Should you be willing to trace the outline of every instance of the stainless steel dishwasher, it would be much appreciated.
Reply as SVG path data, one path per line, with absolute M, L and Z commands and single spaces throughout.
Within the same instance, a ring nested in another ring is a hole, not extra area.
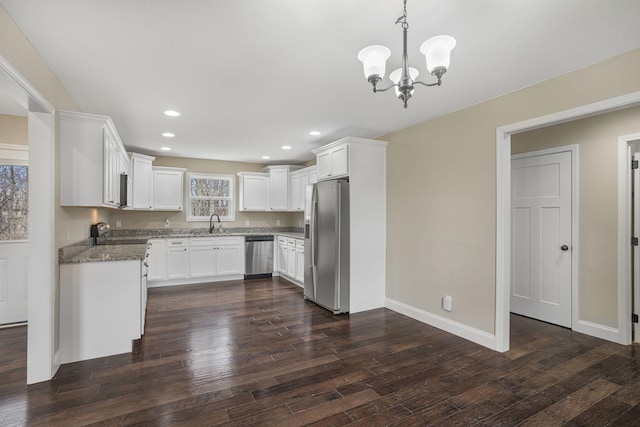
M 271 277 L 273 272 L 274 235 L 258 235 L 254 236 L 245 236 L 245 279 Z

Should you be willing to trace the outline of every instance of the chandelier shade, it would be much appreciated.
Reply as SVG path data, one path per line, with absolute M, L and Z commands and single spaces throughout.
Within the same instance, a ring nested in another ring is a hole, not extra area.
M 365 77 L 369 80 L 373 76 L 377 76 L 381 79 L 384 77 L 386 69 L 386 62 L 392 52 L 384 46 L 374 45 L 362 49 L 358 54 L 358 58 L 363 64 Z
M 440 35 L 427 40 L 420 46 L 420 52 L 425 55 L 426 59 L 427 68 L 431 74 L 436 73 L 442 69 L 444 73 L 449 68 L 451 52 L 456 45 L 456 41 L 453 37 L 446 35 Z

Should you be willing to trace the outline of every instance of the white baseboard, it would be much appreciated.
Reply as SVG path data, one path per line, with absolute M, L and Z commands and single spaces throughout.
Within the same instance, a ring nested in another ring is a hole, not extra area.
M 617 343 L 625 345 L 629 344 L 619 329 L 610 327 L 603 325 L 590 322 L 583 320 L 578 320 L 576 324 L 573 325 L 572 330 L 581 333 Z
M 185 285 L 215 282 L 235 280 L 243 280 L 245 275 L 227 275 L 225 276 L 220 276 L 202 277 L 183 279 L 175 279 L 147 282 L 147 287 L 150 288 L 172 286 Z
M 424 323 L 468 340 L 493 350 L 496 350 L 496 339 L 494 335 L 488 333 L 469 326 L 423 310 L 414 307 L 394 300 L 389 298 L 385 298 L 385 307 Z

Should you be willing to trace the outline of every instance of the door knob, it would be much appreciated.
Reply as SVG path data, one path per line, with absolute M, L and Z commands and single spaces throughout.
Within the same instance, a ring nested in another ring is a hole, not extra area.
M 566 245 L 562 245 L 560 249 L 563 251 L 568 251 L 569 247 Z

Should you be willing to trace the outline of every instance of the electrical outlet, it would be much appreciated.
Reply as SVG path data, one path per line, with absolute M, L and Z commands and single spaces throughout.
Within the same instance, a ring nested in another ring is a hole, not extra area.
M 276 221 L 276 226 L 280 226 L 281 224 L 281 222 L 278 218 Z
M 245 226 L 250 226 L 250 220 L 245 220 Z
M 116 222 L 116 226 L 117 228 L 121 228 L 122 224 L 121 220 L 117 220 Z
M 450 296 L 444 296 L 442 300 L 442 306 L 443 310 L 448 311 L 448 312 L 452 311 L 452 297 Z
M 170 226 L 170 222 L 169 219 L 165 219 L 164 227 L 167 228 L 171 227 Z

